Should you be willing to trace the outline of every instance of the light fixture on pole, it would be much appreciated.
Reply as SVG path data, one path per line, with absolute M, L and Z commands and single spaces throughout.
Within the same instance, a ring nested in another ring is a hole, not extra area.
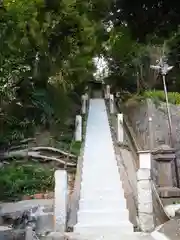
M 169 71 L 172 70 L 173 66 L 169 66 L 167 62 L 167 58 L 164 56 L 162 56 L 158 62 L 157 65 L 150 65 L 150 68 L 156 70 L 157 70 L 161 73 L 162 77 L 164 90 L 166 102 L 167 113 L 168 117 L 168 121 L 170 136 L 170 144 L 174 149 L 174 143 L 172 133 L 172 124 L 170 110 L 168 98 L 166 83 L 166 76 Z M 175 157 L 175 169 L 176 175 L 177 187 L 179 187 L 180 185 L 179 181 L 177 160 Z
M 172 70 L 173 66 L 169 66 L 167 62 L 167 60 L 165 56 L 164 56 L 162 57 L 161 57 L 157 65 L 150 65 L 150 68 L 155 70 L 159 70 L 159 71 L 162 75 L 164 91 L 165 95 L 166 103 L 167 112 L 168 116 L 168 122 L 170 134 L 170 137 L 171 145 L 173 144 L 172 135 L 172 126 L 170 110 L 169 105 L 167 90 L 166 83 L 166 76 L 169 71 Z

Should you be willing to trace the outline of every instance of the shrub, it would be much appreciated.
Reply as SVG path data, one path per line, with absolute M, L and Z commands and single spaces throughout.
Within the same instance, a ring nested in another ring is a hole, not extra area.
M 143 97 L 152 99 L 153 100 L 156 102 L 164 102 L 166 101 L 165 96 L 165 95 L 164 91 L 158 91 L 154 90 L 152 91 L 146 91 L 143 93 Z M 168 92 L 168 97 L 169 103 L 176 104 L 174 105 L 179 105 L 180 103 L 180 93 L 176 92 Z
M 0 178 L 0 188 L 1 190 L 0 195 L 0 199 L 3 200 L 19 200 L 23 195 L 39 193 L 40 192 L 44 192 L 47 190 L 53 190 L 54 188 L 54 169 L 43 168 L 36 164 L 32 165 L 24 165 L 11 164 L 11 165 L 3 167 L 0 171 L 1 171 Z

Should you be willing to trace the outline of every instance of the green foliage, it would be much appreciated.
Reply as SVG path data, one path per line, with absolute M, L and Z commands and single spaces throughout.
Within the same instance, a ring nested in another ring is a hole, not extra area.
M 81 142 L 79 142 L 73 141 L 71 144 L 71 149 L 70 149 L 72 154 L 77 155 L 75 156 L 79 156 L 81 147 Z
M 55 125 L 63 124 L 68 114 L 72 110 L 69 106 L 74 100 L 70 96 L 73 91 L 93 77 L 94 68 L 93 57 L 98 54 L 102 48 L 102 44 L 104 33 L 104 28 L 103 19 L 106 15 L 111 1 L 101 0 L 88 2 L 71 0 L 55 0 L 51 1 L 35 0 L 3 0 L 3 6 L 0 10 L 0 44 L 1 48 L 0 57 L 0 143 L 10 143 L 15 140 L 19 140 L 34 133 L 34 129 L 38 126 L 48 129 Z M 82 92 L 77 92 L 78 96 Z
M 133 0 L 116 0 L 113 5 L 110 17 L 112 22 L 117 26 L 121 25 L 122 23 L 126 23 L 134 39 L 138 41 L 146 41 L 149 34 L 153 34 L 156 37 L 168 37 L 172 30 L 176 30 L 179 25 L 179 21 L 178 17 L 180 13 L 179 2 L 174 0 L 173 2 L 166 0 L 167 1 L 152 0 L 150 1 L 138 0 L 135 5 Z
M 37 193 L 46 192 L 46 190 L 53 191 L 54 187 L 54 169 L 44 168 L 35 164 L 33 165 L 25 165 L 11 164 L 13 165 L 6 166 L 2 168 L 1 167 L 0 182 L 0 186 L 1 190 L 0 197 L 1 200 L 15 200 L 19 199 L 24 195 Z
M 146 91 L 143 93 L 143 97 L 152 99 L 153 100 L 156 102 L 164 102 L 166 101 L 165 96 L 165 95 L 164 91 L 157 91 L 153 90 L 155 91 Z M 169 103 L 176 104 L 174 105 L 179 105 L 180 103 L 180 93 L 176 92 L 168 92 L 168 97 Z

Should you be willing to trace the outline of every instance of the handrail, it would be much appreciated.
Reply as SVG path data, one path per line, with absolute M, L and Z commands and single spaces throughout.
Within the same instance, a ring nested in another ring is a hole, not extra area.
M 132 191 L 133 195 L 132 195 L 134 207 L 135 207 L 136 215 L 134 223 L 135 228 L 136 227 L 138 226 L 137 224 L 138 220 L 137 222 L 138 208 L 138 203 L 137 194 L 135 194 L 135 190 L 128 176 L 128 171 L 126 166 L 124 162 L 124 161 L 119 162 L 117 159 L 118 166 L 120 164 L 122 164 L 124 171 L 125 176 L 126 174 L 126 179 L 128 182 L 128 184 L 130 188 Z M 114 130 L 114 125 L 111 119 L 109 109 L 107 105 L 107 101 L 105 101 L 106 105 L 106 109 L 108 114 L 108 119 L 111 131 L 111 135 L 112 137 L 113 143 L 115 146 L 115 151 L 116 155 L 120 156 L 121 159 L 124 160 L 124 158 L 122 154 L 121 150 L 116 152 L 117 142 L 117 136 L 115 131 Z M 114 107 L 116 108 L 116 106 Z M 116 111 L 116 109 L 114 110 Z
M 123 124 L 125 128 L 126 134 L 128 131 L 129 135 L 128 133 L 129 140 L 131 141 L 131 150 L 133 153 L 133 154 L 137 156 L 137 160 L 138 158 L 138 152 L 142 150 L 141 146 L 138 143 L 136 139 L 134 131 L 130 125 L 129 122 L 128 118 L 124 115 L 123 116 L 124 119 Z M 153 181 L 151 181 L 152 187 L 152 189 L 154 196 L 159 204 L 162 210 L 162 213 L 165 215 L 161 218 L 165 220 L 161 220 L 164 222 L 170 220 L 171 218 L 165 210 L 164 206 L 159 196 L 159 194 L 155 185 Z M 119 105 L 117 103 L 116 106 L 119 111 L 121 110 Z M 135 163 L 136 165 L 139 169 L 139 164 L 136 160 Z
M 78 161 L 76 171 L 75 181 L 74 185 L 73 192 L 69 200 L 68 212 L 67 223 L 67 231 L 72 231 L 74 226 L 77 222 L 77 214 L 79 207 L 80 194 L 82 177 L 83 159 L 85 144 L 85 140 L 84 138 L 81 147 L 80 154 L 78 158 Z M 83 127 L 84 129 L 84 133 L 83 133 L 85 136 L 87 124 L 87 118 Z M 88 119 L 89 107 L 89 100 L 87 103 L 87 117 Z

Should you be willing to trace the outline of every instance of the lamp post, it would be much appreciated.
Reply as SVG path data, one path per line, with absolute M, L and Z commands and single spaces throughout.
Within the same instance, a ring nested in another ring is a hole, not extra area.
M 167 60 L 164 55 L 163 57 L 160 58 L 160 60 L 157 65 L 151 65 L 150 68 L 152 68 L 152 69 L 160 71 L 160 72 L 162 75 L 163 84 L 165 96 L 167 112 L 168 118 L 168 122 L 170 134 L 170 139 L 171 145 L 173 145 L 172 132 L 172 124 L 170 111 L 168 97 L 166 83 L 166 76 L 169 71 L 173 68 L 173 66 L 169 66 L 167 62 Z
M 168 121 L 170 137 L 170 144 L 174 149 L 174 143 L 172 133 L 172 125 L 170 109 L 169 104 L 167 91 L 166 80 L 166 76 L 169 71 L 172 70 L 173 66 L 169 66 L 167 62 L 167 58 L 164 56 L 162 56 L 158 62 L 157 65 L 150 65 L 150 68 L 156 70 L 157 70 L 161 73 L 162 77 L 164 90 L 166 102 L 167 113 L 168 117 Z M 177 185 L 179 188 L 180 184 L 179 182 L 178 169 L 177 160 L 175 157 L 175 167 L 176 177 Z

